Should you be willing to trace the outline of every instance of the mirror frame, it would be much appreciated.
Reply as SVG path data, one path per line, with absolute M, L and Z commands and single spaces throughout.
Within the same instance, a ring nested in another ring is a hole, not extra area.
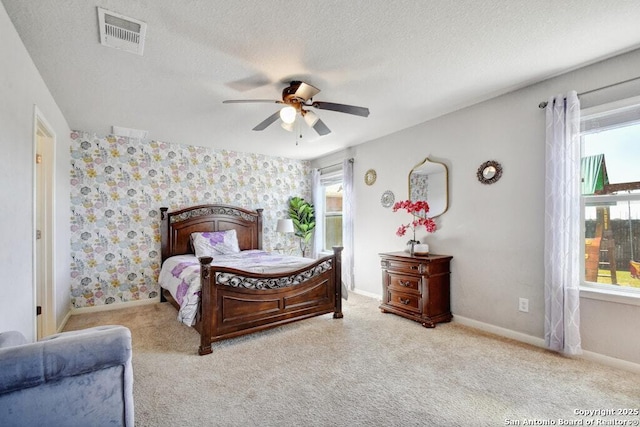
M 500 163 L 493 160 L 489 160 L 480 165 L 478 169 L 476 174 L 479 181 L 483 184 L 489 185 L 495 183 L 501 178 L 502 174 L 502 167 Z M 492 167 L 495 169 L 495 174 L 490 178 L 486 178 L 484 175 L 485 170 Z
M 408 175 L 408 199 L 412 200 L 411 199 L 411 176 L 413 172 L 419 169 L 425 165 L 430 163 L 435 165 L 439 165 L 444 168 L 445 186 L 444 196 L 445 200 L 444 201 L 445 203 L 443 211 L 435 215 L 428 214 L 429 218 L 435 218 L 443 214 L 447 211 L 449 206 L 448 199 L 449 199 L 448 192 L 448 168 L 444 163 L 431 160 L 428 156 L 423 161 L 415 165 L 410 171 Z

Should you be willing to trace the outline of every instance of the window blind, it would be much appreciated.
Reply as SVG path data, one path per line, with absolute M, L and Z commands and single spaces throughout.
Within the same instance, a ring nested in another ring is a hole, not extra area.
M 341 167 L 339 170 L 330 171 L 326 173 L 322 173 L 320 177 L 320 184 L 323 186 L 328 186 L 336 184 L 341 183 L 343 179 L 343 172 Z
M 636 104 L 614 110 L 586 115 L 581 118 L 581 133 L 586 134 L 598 132 L 636 124 L 640 123 L 640 104 Z

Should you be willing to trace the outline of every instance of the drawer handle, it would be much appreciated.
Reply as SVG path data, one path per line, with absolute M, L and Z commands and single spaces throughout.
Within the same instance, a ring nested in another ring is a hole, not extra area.
M 410 268 L 413 270 L 418 270 L 419 268 L 419 266 L 417 265 L 412 265 Z
M 410 299 L 407 299 L 399 298 L 400 303 L 405 304 L 403 305 L 408 305 L 410 303 Z
M 400 280 L 399 282 L 401 286 L 408 287 L 411 285 L 411 282 L 409 281 Z

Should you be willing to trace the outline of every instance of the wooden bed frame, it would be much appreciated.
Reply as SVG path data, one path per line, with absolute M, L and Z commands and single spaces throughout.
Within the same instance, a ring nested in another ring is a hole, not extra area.
M 342 247 L 334 247 L 333 255 L 319 259 L 308 267 L 280 274 L 257 274 L 230 268 L 211 266 L 212 257 L 200 257 L 202 290 L 199 310 L 194 327 L 199 331 L 201 338 L 198 353 L 204 355 L 212 352 L 212 342 L 258 331 L 307 318 L 333 312 L 333 318 L 342 318 L 341 259 Z M 219 231 L 236 229 L 240 250 L 262 249 L 262 208 L 254 211 L 227 205 L 199 205 L 171 212 L 165 207 L 161 208 L 161 262 L 172 256 L 193 253 L 190 236 L 193 232 Z M 294 281 L 295 285 L 270 289 L 250 289 L 222 284 L 230 281 L 274 285 Z M 179 306 L 167 290 L 161 289 L 161 301 L 170 301 L 179 310 Z

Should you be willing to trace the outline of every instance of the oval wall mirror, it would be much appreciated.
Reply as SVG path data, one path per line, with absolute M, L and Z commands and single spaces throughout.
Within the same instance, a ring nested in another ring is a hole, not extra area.
M 426 200 L 429 205 L 429 211 L 428 216 L 433 218 L 443 214 L 448 208 L 448 171 L 446 165 L 442 163 L 432 161 L 427 157 L 424 161 L 415 166 L 409 173 L 409 197 L 411 201 L 422 200 Z

